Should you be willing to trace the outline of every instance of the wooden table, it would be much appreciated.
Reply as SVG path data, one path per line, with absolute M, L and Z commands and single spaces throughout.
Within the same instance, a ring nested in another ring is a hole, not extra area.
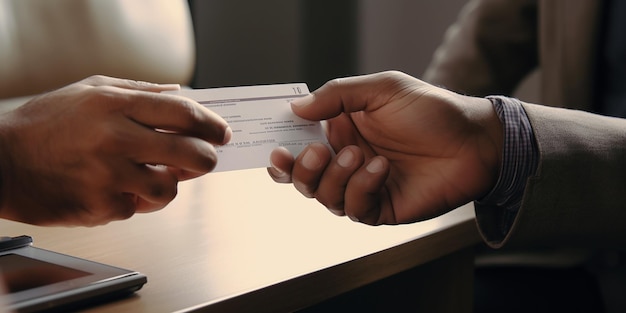
M 415 283 L 415 288 L 437 293 L 436 298 L 424 293 L 419 303 L 428 308 L 437 307 L 438 311 L 471 312 L 472 260 L 471 247 L 480 241 L 475 225 L 473 207 L 469 204 L 436 219 L 409 225 L 372 227 L 334 216 L 313 199 L 305 199 L 292 186 L 273 183 L 264 169 L 211 173 L 196 180 L 180 183 L 178 197 L 164 209 L 156 213 L 134 215 L 131 219 L 93 228 L 38 227 L 0 220 L 1 235 L 12 236 L 25 234 L 33 237 L 35 246 L 138 271 L 148 275 L 148 283 L 134 296 L 89 308 L 94 312 L 164 312 L 181 311 L 234 312 L 271 312 L 292 311 L 313 306 L 328 299 L 412 268 L 428 268 Z

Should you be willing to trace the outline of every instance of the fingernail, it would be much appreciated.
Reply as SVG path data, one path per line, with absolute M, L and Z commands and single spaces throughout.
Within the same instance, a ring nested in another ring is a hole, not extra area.
M 378 158 L 375 158 L 367 165 L 366 170 L 371 173 L 377 173 L 383 170 L 384 165 L 382 161 Z
M 230 126 L 228 126 L 225 131 L 224 134 L 223 141 L 222 139 L 223 144 L 225 144 L 229 142 L 231 140 L 232 136 L 232 130 Z
M 314 99 L 314 96 L 311 94 L 309 94 L 303 97 L 299 98 L 298 98 L 292 101 L 292 105 L 299 107 L 303 107 L 308 105 L 312 103 Z
M 285 175 L 285 172 L 280 169 L 274 165 L 270 158 L 270 165 L 273 170 L 277 175 L 277 176 L 281 177 Z
M 302 165 L 306 168 L 310 170 L 314 170 L 318 168 L 321 162 L 316 152 L 315 153 L 312 149 L 308 149 L 302 159 Z
M 353 164 L 354 157 L 354 153 L 350 150 L 346 148 L 340 155 L 337 160 L 337 163 L 342 167 L 347 168 Z
M 354 222 L 359 222 L 359 219 L 353 216 L 348 216 L 348 218 Z

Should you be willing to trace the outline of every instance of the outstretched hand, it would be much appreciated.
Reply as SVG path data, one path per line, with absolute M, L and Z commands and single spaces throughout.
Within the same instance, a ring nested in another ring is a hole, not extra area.
M 0 116 L 0 127 L 1 217 L 39 225 L 95 225 L 129 217 L 136 212 L 148 212 L 162 208 L 176 196 L 178 181 L 193 178 L 212 170 L 216 163 L 216 154 L 212 144 L 225 144 L 232 134 L 225 121 L 214 113 L 190 99 L 158 92 L 179 87 L 170 85 L 160 85 L 100 76 L 95 76 L 35 98 L 21 107 Z
M 292 102 L 292 109 L 298 116 L 311 120 L 327 120 L 327 136 L 335 154 L 322 144 L 311 144 L 294 159 L 286 149 L 279 148 L 273 151 L 271 157 L 272 168 L 268 168 L 269 175 L 278 183 L 293 183 L 296 189 L 305 196 L 315 198 L 336 215 L 347 215 L 353 220 L 373 225 L 408 223 L 436 217 L 484 195 L 495 185 L 500 169 L 503 135 L 502 125 L 489 100 L 464 96 L 433 86 L 400 72 L 386 72 L 369 75 L 332 80 L 306 97 Z

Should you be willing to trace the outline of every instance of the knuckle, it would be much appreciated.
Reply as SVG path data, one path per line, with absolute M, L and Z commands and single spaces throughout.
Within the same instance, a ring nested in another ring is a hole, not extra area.
M 99 75 L 92 75 L 84 79 L 83 78 L 83 83 L 90 85 L 96 85 L 101 84 L 106 80 L 106 76 L 97 74 Z
M 326 82 L 325 84 L 327 88 L 334 89 L 341 88 L 345 81 L 345 78 L 335 78 Z
M 113 210 L 109 213 L 112 213 L 108 220 L 124 220 L 128 219 L 133 216 L 136 212 L 137 204 L 138 200 L 136 195 L 128 194 L 123 194 L 121 198 L 117 200 Z
M 209 172 L 213 170 L 217 164 L 218 160 L 217 157 L 217 153 L 212 145 L 206 142 L 199 139 L 191 138 L 191 140 L 197 143 L 194 150 L 196 159 L 195 163 L 199 164 L 198 170 L 204 172 Z
M 188 129 L 194 129 L 199 120 L 200 121 L 203 120 L 202 111 L 199 109 L 198 104 L 187 99 L 183 99 L 183 100 L 179 102 L 179 107 L 181 114 L 182 118 L 181 120 L 183 128 Z
M 213 170 L 218 162 L 217 153 L 212 145 L 200 139 L 189 137 L 184 137 L 176 135 L 172 135 L 164 137 L 164 142 L 162 143 L 163 151 L 166 155 L 177 156 L 183 155 L 185 159 L 185 163 L 192 167 L 194 171 L 205 172 L 209 172 Z
M 116 127 L 103 127 L 100 131 L 93 134 L 90 141 L 91 149 L 95 154 L 106 155 L 118 155 L 125 154 L 129 151 L 132 151 L 137 144 L 137 139 L 135 135 Z M 113 176 L 113 172 L 109 174 Z
M 80 213 L 76 215 L 77 225 L 89 227 L 104 225 L 112 221 L 119 220 L 124 220 L 130 218 L 136 213 L 137 199 L 135 195 L 126 193 L 120 194 L 113 192 L 108 192 L 101 195 L 88 203 L 83 204 L 78 208 Z
M 160 106 L 157 110 L 162 114 L 169 115 L 171 119 L 171 122 L 175 122 L 176 127 L 187 132 L 195 132 L 206 127 L 205 122 L 207 120 L 205 108 L 203 106 L 192 100 L 184 97 L 156 94 L 149 96 L 156 97 L 162 97 L 162 101 L 158 102 Z
M 135 214 L 136 210 L 136 208 L 134 204 L 130 205 L 131 204 L 127 205 L 120 206 L 117 211 L 116 209 L 115 219 L 118 220 L 125 220 L 130 218 Z
M 108 86 L 100 85 L 98 86 L 94 86 L 90 88 L 85 89 L 82 94 L 83 100 L 81 103 L 83 107 L 87 106 L 91 109 L 96 108 L 113 108 L 118 106 L 122 104 L 125 105 L 128 103 L 126 96 L 113 86 Z
M 159 199 L 164 202 L 170 202 L 176 197 L 177 193 L 177 183 L 154 183 L 148 188 L 148 192 L 151 197 L 155 199 Z
M 400 71 L 396 70 L 389 70 L 381 73 L 382 76 L 390 78 L 398 78 L 406 76 L 406 74 Z

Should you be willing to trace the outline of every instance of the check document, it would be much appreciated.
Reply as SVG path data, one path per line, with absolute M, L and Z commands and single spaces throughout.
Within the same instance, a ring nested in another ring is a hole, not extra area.
M 287 148 L 295 157 L 310 143 L 319 142 L 329 145 L 321 123 L 317 121 L 311 121 L 300 118 L 293 113 L 290 106 L 290 102 L 309 93 L 307 85 L 303 83 L 294 84 L 284 84 L 249 86 L 202 89 L 183 89 L 166 93 L 180 95 L 193 99 L 221 116 L 230 126 L 233 132 L 233 136 L 228 144 L 215 147 L 218 155 L 218 161 L 214 172 L 266 167 L 270 166 L 270 154 L 273 149 L 281 146 Z

